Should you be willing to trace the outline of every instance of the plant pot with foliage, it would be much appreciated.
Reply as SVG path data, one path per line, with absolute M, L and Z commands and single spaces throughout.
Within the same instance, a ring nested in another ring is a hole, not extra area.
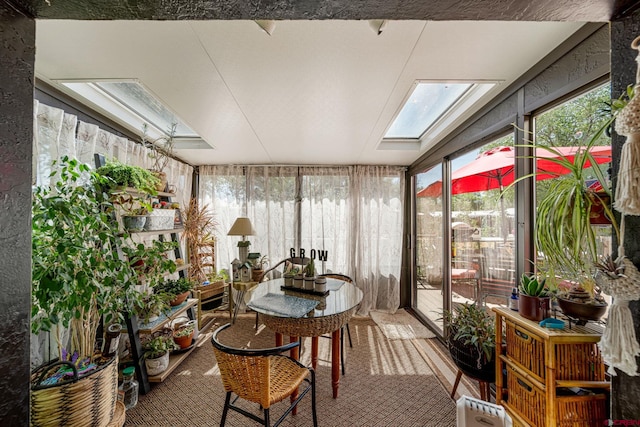
M 564 145 L 562 141 L 557 141 L 556 145 L 543 146 L 523 145 L 527 149 L 547 151 L 544 155 L 534 155 L 534 158 L 542 158 L 560 172 L 548 171 L 538 171 L 553 176 L 546 193 L 540 196 L 537 204 L 535 237 L 536 249 L 544 255 L 536 267 L 548 277 L 547 283 L 551 290 L 556 293 L 560 305 L 563 299 L 571 299 L 577 304 L 583 304 L 585 310 L 600 311 L 602 303 L 598 296 L 598 288 L 593 285 L 597 262 L 602 256 L 598 233 L 591 221 L 593 217 L 606 217 L 611 223 L 612 228 L 619 239 L 619 228 L 609 204 L 611 194 L 605 174 L 590 151 L 593 146 L 608 142 L 603 135 L 616 116 L 612 115 L 591 135 L 587 136 L 583 145 L 570 156 L 563 154 L 558 148 Z M 559 287 L 555 284 L 565 280 L 575 283 L 575 287 L 587 292 L 588 296 L 583 299 L 584 293 L 580 292 L 580 302 L 569 296 L 572 290 Z M 594 177 L 602 186 L 604 193 L 594 191 L 592 184 Z M 534 178 L 532 174 L 516 179 L 512 185 L 524 179 Z
M 548 290 L 545 286 L 546 278 L 539 278 L 534 274 L 529 275 L 523 274 L 520 281 L 519 290 L 520 293 L 519 298 L 518 307 L 520 315 L 525 318 L 534 321 L 540 321 L 548 317 L 548 313 L 550 308 L 550 298 Z
M 168 314 L 170 311 L 170 307 L 168 303 L 168 296 L 164 294 L 149 293 L 143 296 L 139 304 L 135 308 L 134 312 L 143 324 L 148 324 L 157 320 L 161 314 Z
M 143 126 L 143 135 L 142 144 L 149 149 L 149 156 L 153 162 L 150 172 L 156 177 L 158 181 L 155 188 L 158 191 L 165 191 L 168 187 L 167 175 L 164 170 L 173 156 L 174 141 L 177 125 L 177 123 L 173 123 L 169 128 L 166 135 L 154 140 L 149 139 L 147 135 L 147 126 L 145 122 Z
M 156 194 L 156 187 L 158 186 L 159 180 L 149 171 L 143 168 L 137 166 L 129 165 L 115 161 L 110 161 L 105 165 L 100 167 L 95 171 L 108 179 L 103 183 L 109 191 L 115 191 L 130 188 L 144 194 Z
M 113 360 L 103 358 L 95 351 L 99 324 L 123 323 L 123 313 L 132 310 L 142 297 L 138 287 L 138 275 L 132 264 L 132 259 L 143 259 L 147 250 L 131 243 L 128 237 L 121 234 L 117 223 L 112 216 L 114 206 L 108 194 L 103 191 L 108 182 L 104 176 L 91 171 L 90 167 L 66 157 L 53 165 L 55 188 L 39 187 L 34 190 L 32 212 L 32 310 L 31 327 L 36 339 L 58 343 L 58 357 L 61 362 L 71 363 L 80 374 L 77 383 L 83 383 L 86 377 L 102 372 L 101 367 Z M 46 424 L 61 415 L 76 411 L 83 414 L 78 408 L 86 408 L 94 414 L 102 414 L 104 419 L 91 420 L 98 426 L 109 422 L 116 400 L 115 389 L 99 399 L 107 405 L 106 409 L 92 407 L 95 403 L 84 403 L 87 394 L 95 393 L 95 382 L 81 390 L 65 392 L 68 365 L 45 379 L 49 388 L 32 392 L 31 418 L 33 425 Z M 47 410 L 52 390 L 65 396 L 55 411 Z M 33 357 L 37 360 L 44 356 L 34 353 Z M 112 373 L 117 376 L 117 360 Z M 117 251 L 122 248 L 122 257 Z
M 174 341 L 171 335 L 169 335 L 164 330 L 161 333 L 151 336 L 142 343 L 147 373 L 150 376 L 158 375 L 165 371 L 168 367 L 170 352 L 179 348 Z
M 176 344 L 182 349 L 184 349 L 191 346 L 195 330 L 193 326 L 183 326 L 178 329 L 174 331 L 173 338 Z
M 182 304 L 189 296 L 194 286 L 193 282 L 186 278 L 182 277 L 177 279 L 168 279 L 154 286 L 154 293 L 159 294 L 164 294 L 169 301 L 170 306 L 176 306 Z
M 453 361 L 462 372 L 471 377 L 485 382 L 495 382 L 495 320 L 486 311 L 474 304 L 460 304 L 455 307 L 453 311 L 449 312 L 445 311 L 444 318 L 450 329 L 447 343 Z

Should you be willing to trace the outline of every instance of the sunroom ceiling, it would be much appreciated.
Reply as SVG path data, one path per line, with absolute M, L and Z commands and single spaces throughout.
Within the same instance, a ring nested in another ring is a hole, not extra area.
M 93 21 L 39 20 L 36 29 L 36 76 L 64 91 L 61 80 L 137 79 L 207 142 L 199 148 L 177 148 L 176 155 L 190 164 L 371 164 L 408 165 L 582 26 L 576 22 L 389 21 L 378 36 L 367 21 L 322 20 L 312 21 L 277 21 L 270 36 L 253 21 Z M 418 144 L 381 144 L 381 140 L 417 80 L 428 81 L 490 81 L 499 83 L 459 118 L 447 124 L 435 138 Z

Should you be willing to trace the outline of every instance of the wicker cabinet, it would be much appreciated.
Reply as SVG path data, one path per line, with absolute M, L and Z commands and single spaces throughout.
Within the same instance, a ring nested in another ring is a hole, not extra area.
M 502 350 L 496 360 L 496 400 L 505 407 L 517 425 L 540 427 L 570 427 L 603 425 L 607 418 L 607 396 L 610 384 L 605 380 L 605 367 L 597 344 L 600 339 L 600 332 L 589 326 L 567 325 L 561 330 L 543 328 L 535 322 L 523 318 L 516 312 L 503 308 L 494 308 L 496 319 L 497 348 Z

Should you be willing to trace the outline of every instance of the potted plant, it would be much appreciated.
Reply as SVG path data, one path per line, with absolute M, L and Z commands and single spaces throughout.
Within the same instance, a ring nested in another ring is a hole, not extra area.
M 547 317 L 550 306 L 550 298 L 548 290 L 545 286 L 546 278 L 539 278 L 533 274 L 529 275 L 523 274 L 520 281 L 519 288 L 520 293 L 518 307 L 520 315 L 530 320 L 539 321 Z
M 49 332 L 58 346 L 58 357 L 61 363 L 73 363 L 82 373 L 79 382 L 90 376 L 98 376 L 91 383 L 99 387 L 101 377 L 106 376 L 105 381 L 114 381 L 117 374 L 117 359 L 113 357 L 105 360 L 95 353 L 97 334 L 99 324 L 123 323 L 123 313 L 132 309 L 142 296 L 138 289 L 138 275 L 128 257 L 142 257 L 145 252 L 135 245 L 129 244 L 128 236 L 121 234 L 111 214 L 114 207 L 108 195 L 102 191 L 107 182 L 106 178 L 90 170 L 88 166 L 64 156 L 60 163 L 53 162 L 57 180 L 54 188 L 40 187 L 34 189 L 32 211 L 32 305 L 31 328 L 33 333 L 42 337 Z M 32 422 L 45 424 L 47 417 L 53 416 L 37 409 L 40 401 L 46 401 L 50 392 L 69 394 L 64 396 L 71 408 L 75 401 L 84 399 L 76 389 L 66 389 L 67 385 L 54 386 L 41 389 L 34 385 L 32 392 Z M 116 399 L 115 390 L 107 396 L 99 395 L 104 404 L 111 405 L 111 415 Z M 117 247 L 127 247 L 123 257 L 119 255 Z M 83 393 L 95 393 L 94 386 L 88 386 Z M 52 375 L 56 377 L 57 370 L 52 370 Z
M 553 156 L 545 157 L 546 161 L 554 163 L 561 173 L 547 172 L 557 176 L 551 182 L 548 191 L 538 199 L 536 217 L 535 241 L 537 250 L 544 254 L 544 260 L 538 264 L 538 269 L 544 272 L 550 279 L 565 278 L 588 293 L 588 297 L 581 300 L 580 304 L 587 304 L 599 311 L 601 305 L 593 278 L 596 271 L 596 264 L 600 257 L 596 232 L 591 223 L 592 216 L 598 216 L 601 210 L 610 221 L 614 231 L 619 236 L 618 226 L 608 202 L 611 196 L 604 174 L 589 151 L 601 138 L 614 119 L 614 114 L 589 138 L 581 149 L 571 156 L 564 155 L 554 146 L 543 147 Z M 593 190 L 590 184 L 592 174 L 602 185 L 605 196 Z M 559 287 L 557 291 L 558 302 L 562 309 L 562 300 L 567 298 L 570 289 Z M 534 175 L 528 175 L 515 180 L 513 184 Z M 540 147 L 525 145 L 524 147 L 535 149 Z
M 495 382 L 495 322 L 492 316 L 475 304 L 458 304 L 453 311 L 445 311 L 444 318 L 450 329 L 447 343 L 452 358 L 457 367 L 465 374 L 480 381 Z
M 150 376 L 158 375 L 166 370 L 168 366 L 170 351 L 176 350 L 179 348 L 174 341 L 170 331 L 168 333 L 162 330 L 162 332 L 154 334 L 142 343 L 147 373 Z
M 97 173 L 109 179 L 103 182 L 104 188 L 114 192 L 117 189 L 126 189 L 128 188 L 136 190 L 141 193 L 154 195 L 159 181 L 151 172 L 143 168 L 137 166 L 129 165 L 115 161 L 110 161 L 96 170 Z
M 182 277 L 176 279 L 168 279 L 153 287 L 155 294 L 165 294 L 169 300 L 170 307 L 179 305 L 186 300 L 193 288 L 193 283 L 186 278 Z
M 146 122 L 143 126 L 142 144 L 149 149 L 149 156 L 153 161 L 153 165 L 150 172 L 156 177 L 158 181 L 155 188 L 158 191 L 165 191 L 168 184 L 166 173 L 163 171 L 168 164 L 169 160 L 173 157 L 174 139 L 177 127 L 177 123 L 172 123 L 167 132 L 167 136 L 163 136 L 153 141 L 148 139 L 147 134 L 147 125 Z
M 211 283 L 217 282 L 212 278 L 208 278 L 207 274 L 209 266 L 206 264 L 212 264 L 215 247 L 215 233 L 217 225 L 212 212 L 207 205 L 201 207 L 196 198 L 192 198 L 185 213 L 184 224 L 184 231 L 181 237 L 186 243 L 190 266 L 188 270 L 188 277 L 197 283 L 201 284 L 209 279 Z
M 252 281 L 260 281 L 264 274 L 264 266 L 268 265 L 268 259 L 266 255 L 263 255 L 255 260 L 253 263 L 252 274 Z
M 138 305 L 136 305 L 134 312 L 143 323 L 147 324 L 158 319 L 161 314 L 166 314 L 170 312 L 170 307 L 168 303 L 169 296 L 159 293 L 149 293 L 142 297 Z
M 314 261 L 315 260 L 311 259 L 304 269 L 304 289 L 309 290 L 314 290 L 314 285 L 316 273 L 315 268 Z
M 184 349 L 191 346 L 195 330 L 194 325 L 185 325 L 175 330 L 173 334 L 173 338 L 175 343 L 182 349 Z

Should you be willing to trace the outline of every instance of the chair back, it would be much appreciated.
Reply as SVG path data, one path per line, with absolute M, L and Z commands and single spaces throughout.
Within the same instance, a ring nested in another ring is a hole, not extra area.
M 284 264 L 286 268 L 287 262 L 295 266 L 300 266 L 300 268 L 304 268 L 310 261 L 310 258 L 302 257 L 290 257 L 282 260 L 264 272 L 262 276 L 259 278 L 258 283 L 264 280 L 270 272 L 275 271 L 279 267 Z
M 220 332 L 232 325 L 228 323 L 214 330 L 211 341 L 220 372 L 222 382 L 226 392 L 232 392 L 246 400 L 260 404 L 264 408 L 270 408 L 270 369 L 271 357 L 291 349 L 299 345 L 298 341 L 278 347 L 262 349 L 245 349 L 227 346 L 219 341 L 218 336 Z
M 337 273 L 326 273 L 324 274 L 320 274 L 319 277 L 334 278 L 332 279 L 342 280 L 349 283 L 353 283 L 353 279 L 350 277 L 346 275 Z

